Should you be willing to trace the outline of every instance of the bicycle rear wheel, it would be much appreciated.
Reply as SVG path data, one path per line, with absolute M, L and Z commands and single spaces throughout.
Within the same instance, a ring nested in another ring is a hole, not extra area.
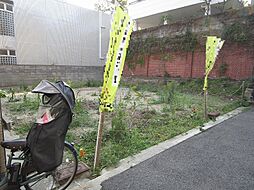
M 70 185 L 74 178 L 77 170 L 78 164 L 77 154 L 75 150 L 72 145 L 66 142 L 65 143 L 63 155 L 63 159 L 61 165 L 60 165 L 53 171 L 49 173 L 47 174 L 49 175 L 44 175 L 40 178 L 36 180 L 32 180 L 39 176 L 40 174 L 36 175 L 36 173 L 31 173 L 24 178 L 32 182 L 28 182 L 24 187 L 28 190 L 63 190 L 67 188 Z

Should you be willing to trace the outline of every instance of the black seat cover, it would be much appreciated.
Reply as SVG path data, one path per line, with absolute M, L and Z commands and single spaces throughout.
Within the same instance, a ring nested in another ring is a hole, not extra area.
M 7 141 L 3 141 L 1 144 L 1 146 L 7 149 L 11 149 L 12 151 L 23 150 L 25 147 L 26 149 L 26 139 L 14 139 L 16 140 Z
M 31 92 L 43 94 L 41 100 L 36 120 L 30 130 L 27 136 L 27 147 L 29 148 L 31 155 L 31 161 L 37 172 L 48 172 L 53 170 L 57 167 L 62 163 L 64 147 L 65 137 L 69 126 L 72 120 L 72 110 L 75 104 L 75 98 L 73 90 L 65 83 L 61 81 L 54 83 L 47 81 L 43 81 Z

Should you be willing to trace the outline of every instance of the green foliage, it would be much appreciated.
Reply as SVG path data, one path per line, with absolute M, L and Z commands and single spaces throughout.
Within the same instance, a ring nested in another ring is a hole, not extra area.
M 163 61 L 169 61 L 173 60 L 173 56 L 171 54 L 167 53 L 163 53 L 162 55 L 161 53 L 160 60 Z
M 101 81 L 89 80 L 85 83 L 86 88 L 87 87 L 101 87 L 102 86 L 102 82 Z
M 166 22 L 168 25 L 171 20 L 172 22 L 172 16 L 169 14 L 162 16 L 161 19 L 161 23 L 162 25 Z
M 10 94 L 11 92 L 11 97 L 9 98 L 9 102 L 13 102 L 16 101 L 15 96 L 15 92 L 14 88 L 10 88 L 9 91 Z
M 237 96 L 241 95 L 241 91 L 237 91 L 241 85 L 243 83 L 240 81 L 234 81 L 227 79 L 222 79 L 224 78 L 220 79 L 209 79 L 208 82 L 208 90 L 209 94 L 219 96 L 224 96 L 228 97 L 233 96 Z M 189 79 L 191 80 L 186 80 L 179 82 L 178 87 L 177 85 L 177 90 L 184 93 L 199 94 L 200 94 L 203 92 L 203 88 L 204 80 L 202 79 Z
M 226 105 L 222 108 L 222 112 L 225 113 L 229 112 L 241 106 L 241 104 L 242 106 L 241 101 L 237 100 L 239 101 L 233 101 L 230 103 Z
M 117 143 L 121 142 L 127 136 L 128 136 L 127 128 L 128 128 L 126 120 L 127 120 L 126 113 L 126 107 L 125 107 L 122 105 L 118 105 L 117 110 L 116 109 L 115 114 L 112 120 L 112 127 L 109 132 L 110 137 Z
M 203 95 L 201 94 L 203 85 L 203 79 L 197 80 L 187 80 L 179 82 L 170 82 L 165 85 L 157 82 L 135 82 L 135 84 L 126 84 L 138 97 L 142 98 L 145 91 L 154 92 L 158 95 L 162 109 L 157 111 L 145 109 L 140 106 L 127 104 L 130 99 L 124 99 L 116 108 L 112 115 L 112 128 L 104 128 L 101 155 L 101 165 L 99 169 L 115 165 L 122 159 L 137 153 L 151 146 L 183 133 L 195 127 L 202 125 L 205 121 L 203 115 Z M 75 115 L 72 124 L 72 128 L 67 134 L 66 141 L 75 142 L 77 149 L 82 148 L 86 151 L 86 156 L 80 159 L 90 166 L 93 165 L 95 150 L 98 123 L 89 113 L 88 101 L 79 99 L 74 110 Z M 240 87 L 241 83 L 236 81 L 231 81 L 224 78 L 219 80 L 209 80 L 209 92 L 208 111 L 217 111 L 222 114 L 231 111 L 242 104 L 238 97 L 241 96 L 241 92 L 232 94 Z M 16 129 L 19 133 L 26 134 L 32 125 L 28 124 L 21 124 Z M 89 127 L 85 133 L 79 133 L 79 128 Z M 19 102 L 8 104 L 21 104 Z M 23 108 L 28 108 L 24 104 Z
M 174 100 L 175 92 L 175 82 L 168 82 L 164 87 L 163 85 L 161 89 L 158 93 L 159 97 L 159 103 L 161 103 L 172 104 Z
M 98 87 L 102 86 L 102 82 L 100 81 L 95 80 L 81 81 L 74 81 L 68 80 L 67 83 L 70 87 L 75 89 L 76 88 L 91 87 Z
M 146 91 L 153 92 L 158 92 L 160 88 L 160 86 L 154 83 L 144 83 L 136 82 L 135 84 L 131 84 L 129 87 L 134 91 L 138 91 L 142 92 Z
M 17 112 L 22 112 L 33 111 L 37 111 L 39 106 L 39 102 L 38 99 L 34 98 L 27 98 L 24 102 L 24 100 L 22 101 L 13 103 L 9 105 L 9 107 L 10 111 Z
M 76 103 L 73 113 L 74 111 L 74 115 L 73 120 L 70 126 L 70 127 L 75 128 L 79 127 L 94 128 L 96 127 L 98 122 L 95 119 L 91 118 L 91 117 L 86 106 L 86 100 L 82 99 L 78 99 L 77 98 Z
M 228 68 L 228 64 L 224 63 L 220 65 L 219 68 L 219 74 L 220 76 L 224 76 Z
M 145 61 L 144 57 L 142 56 L 140 57 L 138 57 L 137 64 L 142 65 L 144 65 Z
M 6 96 L 6 92 L 2 90 L 0 90 L 0 98 L 5 98 Z
M 23 92 L 29 92 L 30 90 L 29 86 L 24 84 L 20 86 L 20 91 Z
M 143 57 L 146 55 L 150 55 L 155 53 L 159 53 L 162 54 L 162 60 L 164 57 L 167 61 L 168 60 L 172 57 L 168 54 L 168 52 L 173 51 L 184 51 L 188 52 L 190 51 L 194 51 L 198 43 L 196 35 L 195 35 L 189 30 L 187 30 L 184 34 L 177 36 L 173 38 L 168 37 L 156 38 L 152 36 L 150 36 L 144 39 L 139 38 L 134 40 L 131 40 L 127 52 L 127 58 L 126 56 L 128 66 L 131 68 L 135 68 L 136 65 L 140 63 L 139 59 L 136 58 Z
M 243 43 L 247 42 L 247 41 L 249 37 L 249 33 L 247 29 L 248 27 L 244 24 L 237 22 L 231 25 L 227 26 L 223 29 L 222 37 L 227 41 L 235 42 L 239 43 Z
M 197 36 L 193 34 L 190 30 L 187 30 L 185 34 L 181 37 L 183 37 L 182 45 L 180 46 L 182 46 L 182 50 L 186 51 L 187 52 L 194 51 L 196 47 L 197 43 Z
M 84 81 L 76 81 L 68 80 L 67 83 L 70 87 L 74 89 L 77 88 L 81 88 L 86 86 L 86 82 Z
M 180 118 L 179 116 L 175 116 L 155 113 L 149 116 L 149 122 L 145 125 L 140 125 L 139 127 L 129 128 L 127 127 L 126 122 L 128 115 L 126 111 L 126 107 L 122 106 L 119 110 L 118 108 L 113 119 L 113 125 L 112 129 L 105 130 L 103 134 L 103 142 L 101 156 L 101 168 L 103 168 L 117 164 L 119 160 L 131 155 L 135 154 L 144 149 L 182 133 L 198 125 L 202 124 L 203 120 L 198 118 L 194 118 L 186 117 Z M 93 165 L 94 153 L 94 149 L 96 141 L 96 132 L 94 131 L 86 134 L 82 136 L 79 146 L 84 148 L 86 152 L 86 156 L 83 161 L 84 161 L 89 165 Z
M 34 123 L 28 122 L 21 122 L 23 123 L 18 123 L 16 127 L 15 125 L 15 132 L 20 135 L 22 136 L 26 136 L 28 133 L 33 124 Z

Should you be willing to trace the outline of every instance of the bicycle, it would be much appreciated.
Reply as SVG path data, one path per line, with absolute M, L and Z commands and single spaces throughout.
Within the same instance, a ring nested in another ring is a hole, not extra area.
M 64 147 L 63 159 L 61 165 L 54 170 L 49 172 L 45 172 L 39 173 L 34 169 L 32 165 L 30 152 L 28 147 L 26 145 L 26 140 L 20 140 L 6 141 L 1 143 L 2 147 L 6 148 L 11 150 L 7 164 L 7 170 L 5 176 L 0 183 L 0 190 L 19 190 L 23 186 L 27 190 L 37 189 L 35 190 L 44 189 L 55 189 L 64 190 L 70 185 L 74 178 L 77 170 L 78 164 L 77 153 L 72 144 L 65 142 Z M 19 151 L 22 153 L 16 156 L 14 155 Z M 16 160 L 20 162 L 12 162 Z M 43 186 L 43 188 L 39 187 Z
M 22 186 L 27 190 L 40 190 L 42 186 L 45 189 L 56 189 L 63 190 L 67 188 L 74 179 L 78 165 L 77 154 L 73 145 L 65 141 L 65 137 L 72 119 L 73 115 L 72 111 L 75 105 L 75 98 L 73 90 L 64 82 L 60 81 L 53 83 L 43 80 L 31 91 L 34 93 L 38 93 L 42 94 L 41 101 L 38 111 L 35 123 L 31 127 L 26 139 L 22 139 L 10 141 L 3 141 L 1 144 L 2 147 L 11 151 L 7 164 L 6 173 L 0 183 L 0 190 L 19 190 Z M 17 151 L 21 151 L 21 154 L 17 155 Z

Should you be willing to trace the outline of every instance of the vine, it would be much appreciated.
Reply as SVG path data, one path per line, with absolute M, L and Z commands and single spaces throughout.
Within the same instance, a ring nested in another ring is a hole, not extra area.
M 238 43 L 244 43 L 248 41 L 249 35 L 248 26 L 247 28 L 246 24 L 240 23 L 239 22 L 235 23 L 231 24 L 233 25 L 225 26 L 222 33 L 222 36 L 225 40 Z
M 145 39 L 138 38 L 138 39 L 131 40 L 127 53 L 127 58 L 126 56 L 127 63 L 131 68 L 135 68 L 135 65 L 138 64 L 143 65 L 141 64 L 145 63 L 140 61 L 140 57 L 144 57 L 143 58 L 147 55 L 155 54 L 159 54 L 163 55 L 161 57 L 163 61 L 171 60 L 172 56 L 167 52 L 172 51 L 184 51 L 188 52 L 190 51 L 194 51 L 198 42 L 197 38 L 198 37 L 189 30 L 187 30 L 184 35 L 179 35 L 173 38 L 168 37 L 156 38 L 153 36 L 148 37 Z
M 219 74 L 220 76 L 224 76 L 226 72 L 228 69 L 228 64 L 226 63 L 222 63 L 219 67 Z

